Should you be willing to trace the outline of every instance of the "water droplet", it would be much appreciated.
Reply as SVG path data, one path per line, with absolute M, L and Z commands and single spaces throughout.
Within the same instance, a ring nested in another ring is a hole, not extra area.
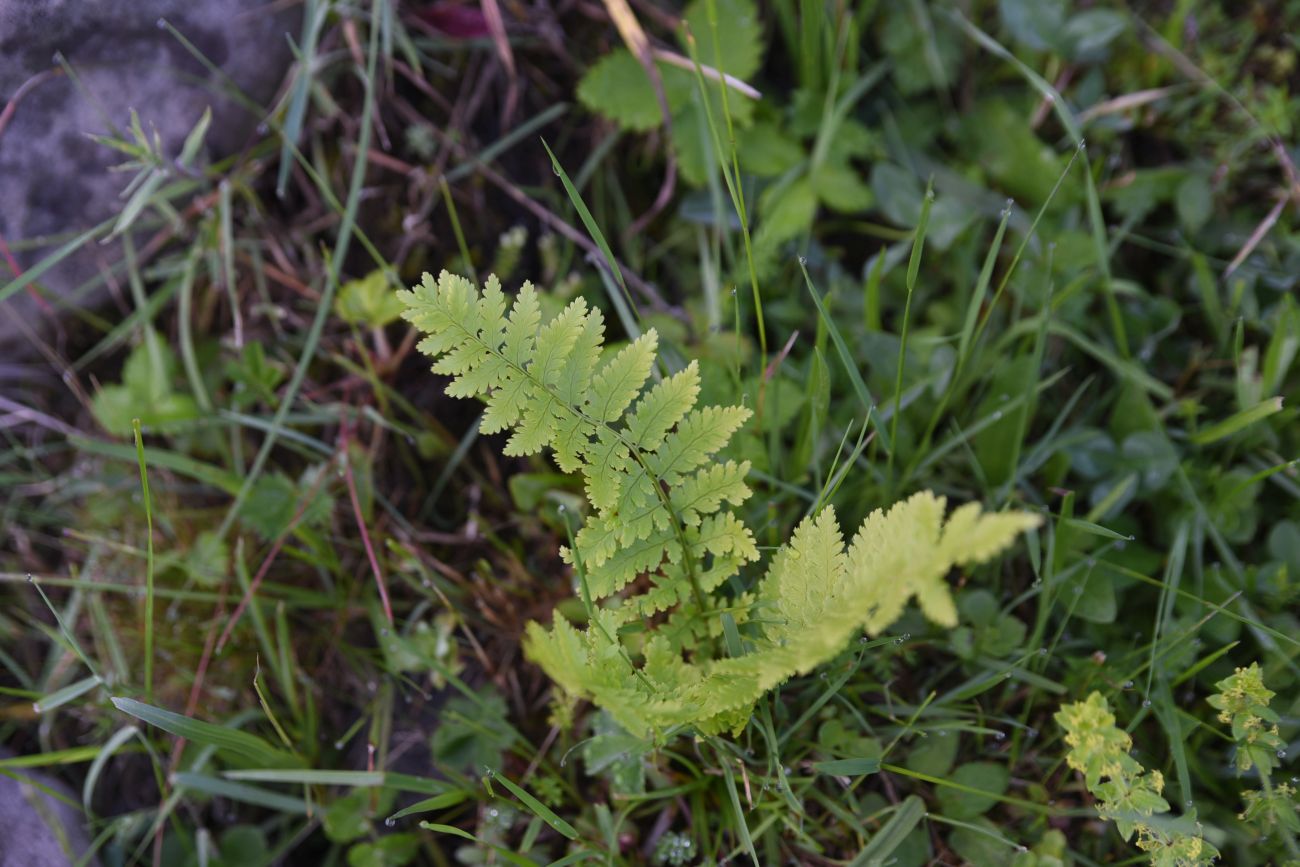
M 32 707 L 34 712 L 38 715 L 42 713 L 41 707 L 39 703 L 33 703 Z
M 894 639 L 894 644 L 897 645 L 902 645 L 903 641 L 904 640 L 900 637 Z
M 1142 703 L 1143 708 L 1149 708 L 1153 705 L 1150 699 L 1145 699 Z
M 385 637 L 389 635 L 391 631 L 386 626 L 381 629 L 381 636 Z
M 1037 652 L 1039 656 L 1047 656 L 1049 651 L 1045 648 L 1039 648 Z
M 1037 588 L 1042 586 L 1043 582 L 1041 578 L 1036 578 L 1032 583 L 1031 587 Z
M 807 263 L 807 258 L 803 255 L 798 256 L 798 261 L 801 266 L 805 266 Z
M 946 737 L 947 735 L 947 731 L 945 730 L 939 730 L 936 734 L 940 737 Z
M 397 822 L 393 817 L 387 817 L 384 822 L 385 826 L 391 828 L 396 826 Z
M 557 506 L 557 511 L 562 514 L 567 513 L 567 508 L 565 504 L 562 503 Z
M 28 572 L 26 575 L 26 580 L 30 583 L 35 583 L 35 578 L 32 573 Z
M 904 633 L 902 637 L 904 641 L 910 640 L 911 636 L 910 633 Z
M 1032 727 L 1026 730 L 1026 737 L 1029 739 L 1034 739 L 1038 737 L 1040 733 L 1037 729 Z
M 1135 683 L 1131 680 L 1127 680 L 1122 684 L 1122 688 L 1127 690 L 1128 689 L 1132 689 Z
M 160 17 L 156 20 L 155 25 L 157 29 L 162 30 L 166 29 L 167 23 L 164 17 Z
M 1276 754 L 1277 758 L 1284 758 L 1287 756 L 1287 752 L 1284 748 L 1283 750 L 1278 750 Z
M 256 126 L 256 131 L 258 135 L 266 135 L 269 131 L 269 126 L 264 122 L 260 123 Z M 409 436 L 408 439 L 409 441 L 414 442 Z
M 1194 806 L 1194 801 L 1191 799 L 1189 799 L 1184 802 L 1185 806 L 1185 807 L 1190 808 Z
M 1001 731 L 995 731 L 994 736 L 995 740 L 1000 741 L 1004 740 L 1006 737 L 1005 733 Z
M 865 644 L 869 643 L 868 637 L 864 635 L 860 637 L 859 642 L 861 644 Z
M 734 288 L 730 290 L 730 296 L 735 297 L 738 291 Z
M 1086 140 L 1081 139 L 1078 146 L 1080 150 L 1086 150 L 1087 146 Z
M 1023 845 L 1017 845 L 1015 848 L 1018 853 L 1023 853 L 1028 852 L 1028 848 Z
M 339 750 L 343 749 L 346 743 L 341 739 L 339 739 L 334 741 L 333 745 L 334 749 Z

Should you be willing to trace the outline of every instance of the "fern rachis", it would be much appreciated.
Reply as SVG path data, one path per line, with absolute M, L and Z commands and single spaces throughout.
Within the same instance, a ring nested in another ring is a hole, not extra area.
M 561 470 L 582 473 L 593 512 L 561 555 L 578 573 L 591 623 L 581 630 L 559 616 L 549 630 L 532 622 L 525 637 L 525 651 L 571 696 L 592 699 L 635 735 L 691 724 L 705 733 L 743 726 L 755 701 L 770 689 L 835 657 L 854 633 L 877 634 L 895 621 L 913 595 L 931 621 L 955 626 L 957 616 L 944 578 L 953 565 L 983 563 L 1038 520 L 1022 513 L 983 514 L 975 503 L 960 507 L 944 522 L 945 500 L 924 492 L 868 517 L 847 547 L 831 506 L 803 520 L 752 591 L 732 599 L 718 593 L 723 583 L 760 557 L 752 533 L 734 511 L 748 498 L 748 463 L 714 460 L 751 415 L 744 407 L 697 407 L 699 372 L 696 362 L 648 387 L 658 342 L 652 329 L 606 359 L 602 356 L 604 319 L 580 298 L 543 325 L 535 289 L 525 283 L 510 310 L 496 278 L 489 278 L 481 292 L 463 278 L 445 272 L 402 294 L 406 318 L 426 334 L 418 348 L 436 359 L 432 370 L 452 376 L 448 394 L 484 400 L 483 433 L 511 430 L 505 453 L 530 456 L 550 447 Z M 744 632 L 743 654 L 720 655 L 723 610 Z M 628 587 L 644 576 L 649 588 L 633 594 Z

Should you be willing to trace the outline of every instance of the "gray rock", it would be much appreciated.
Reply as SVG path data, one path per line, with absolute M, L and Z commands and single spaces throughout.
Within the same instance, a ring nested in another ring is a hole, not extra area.
M 298 4 L 275 4 L 267 0 L 0 0 L 0 107 L 20 95 L 7 125 L 0 132 L 0 232 L 23 269 L 30 268 L 71 235 L 111 217 L 122 205 L 119 196 L 131 174 L 108 171 L 126 157 L 92 140 L 89 135 L 129 131 L 131 108 L 137 110 L 146 131 L 157 130 L 167 155 L 176 157 L 188 133 L 210 105 L 214 117 L 206 139 L 210 157 L 229 155 L 241 146 L 260 119 L 221 93 L 222 83 L 158 22 L 165 19 L 260 106 L 272 99 L 292 58 L 286 35 L 298 38 Z M 118 257 L 118 244 L 85 249 L 45 274 L 40 282 L 59 299 L 70 299 L 74 289 Z M 0 340 L 16 333 L 16 316 L 38 324 L 46 317 L 28 293 L 21 292 L 0 308 Z M 58 72 L 57 54 L 67 59 L 76 80 Z M 10 267 L 0 258 L 0 287 L 11 281 Z
M 26 781 L 31 780 L 58 792 L 74 804 L 79 800 L 60 783 L 42 775 L 23 772 L 23 780 L 0 775 L 0 867 L 66 867 L 77 862 L 91 845 L 85 827 L 85 818 L 82 812 L 43 792 Z M 93 865 L 98 863 L 93 859 L 89 863 Z

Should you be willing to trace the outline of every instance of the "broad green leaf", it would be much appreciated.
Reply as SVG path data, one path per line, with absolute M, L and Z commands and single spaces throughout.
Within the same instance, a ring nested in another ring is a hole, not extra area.
M 335 304 L 335 313 L 347 323 L 373 328 L 384 326 L 398 319 L 405 308 L 395 291 L 390 288 L 387 275 L 383 270 L 376 269 L 363 278 L 347 282 L 339 289 Z

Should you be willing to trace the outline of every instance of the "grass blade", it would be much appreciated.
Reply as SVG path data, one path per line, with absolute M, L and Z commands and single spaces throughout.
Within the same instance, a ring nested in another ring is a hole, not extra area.
M 824 302 L 812 282 L 804 261 L 800 259 L 799 264 L 804 277 L 807 289 L 834 345 L 842 364 L 849 376 L 852 387 L 869 416 L 873 418 L 882 446 L 889 451 L 892 440 L 884 429 L 874 419 L 875 402 L 864 382 L 846 342 L 826 308 Z
M 874 867 L 885 864 L 887 860 L 924 816 L 926 812 L 924 802 L 915 795 L 910 795 L 902 802 L 888 822 L 872 837 L 866 846 L 851 863 L 851 867 Z
M 531 811 L 558 832 L 570 840 L 578 839 L 578 832 L 567 822 L 528 792 L 500 772 L 492 774 L 491 779 L 499 782 L 525 805 Z
M 209 745 L 258 765 L 269 767 L 290 767 L 302 763 L 296 756 L 276 748 L 261 738 L 243 731 L 199 720 L 169 711 L 129 698 L 114 697 L 110 700 L 118 710 L 172 734 L 203 745 Z

